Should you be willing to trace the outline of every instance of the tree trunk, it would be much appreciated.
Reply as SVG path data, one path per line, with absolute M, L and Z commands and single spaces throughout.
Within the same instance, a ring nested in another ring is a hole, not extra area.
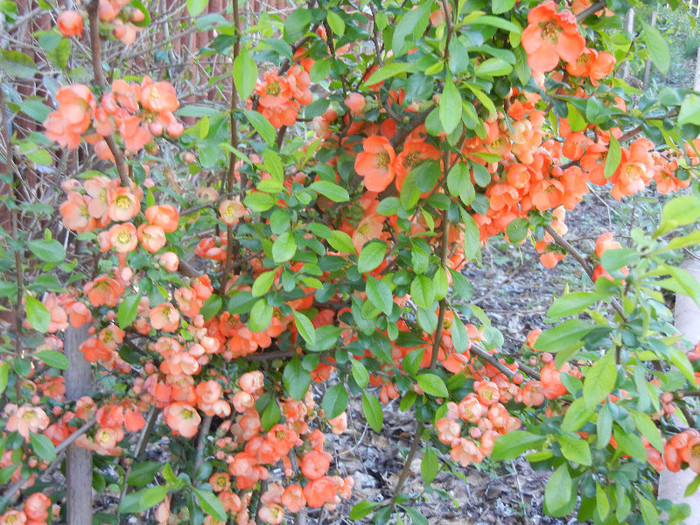
M 627 13 L 625 17 L 625 31 L 631 34 L 634 33 L 634 20 L 635 12 L 633 8 L 630 8 Z M 622 67 L 621 77 L 626 81 L 630 76 L 630 69 L 629 62 L 630 61 L 626 60 Z
M 67 523 L 71 525 L 92 525 L 92 452 L 75 444 L 71 444 L 66 451 L 67 507 Z M 64 344 L 64 351 L 69 363 L 69 368 L 65 371 L 66 397 L 72 400 L 76 400 L 87 394 L 91 390 L 92 378 L 92 372 L 90 364 L 79 351 L 80 344 L 88 337 L 87 325 L 78 329 L 70 327 L 66 330 Z
M 644 74 L 643 79 L 643 90 L 647 89 L 649 85 L 649 80 L 651 68 L 651 60 L 647 57 L 645 64 Z M 651 27 L 655 27 L 657 20 L 657 12 L 653 10 L 650 23 Z
M 691 516 L 687 523 L 698 523 L 700 519 L 700 491 L 689 497 L 684 497 L 685 490 L 697 475 L 689 469 L 675 473 L 665 470 L 660 475 L 658 495 L 659 499 L 668 499 L 675 503 L 687 503 L 691 508 Z M 693 300 L 687 296 L 678 294 L 676 298 L 675 309 L 675 326 L 682 335 L 694 344 L 700 343 L 700 310 Z M 682 266 L 700 282 L 700 262 L 696 259 L 688 259 Z
M 700 47 L 699 45 L 697 53 L 695 73 L 693 89 L 697 92 L 700 92 Z

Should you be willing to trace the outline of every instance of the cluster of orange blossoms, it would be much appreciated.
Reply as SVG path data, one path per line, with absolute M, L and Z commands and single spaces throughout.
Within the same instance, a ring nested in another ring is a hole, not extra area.
M 42 493 L 36 492 L 28 497 L 24 504 L 23 510 L 9 510 L 0 516 L 0 524 L 5 525 L 46 525 L 50 516 L 53 518 L 58 516 L 59 507 L 52 504 L 50 498 Z
M 98 105 L 90 89 L 85 85 L 77 84 L 60 88 L 56 95 L 58 109 L 50 114 L 44 123 L 47 137 L 61 146 L 76 150 L 82 137 L 94 146 L 96 155 L 100 158 L 114 161 L 114 156 L 105 139 L 117 131 L 122 139 L 127 150 L 136 153 L 153 142 L 153 136 L 159 136 L 165 133 L 172 137 L 179 137 L 185 128 L 172 113 L 180 106 L 174 88 L 170 83 L 165 81 L 155 82 L 146 75 L 141 83 L 131 83 L 118 79 L 112 83 L 111 90 L 104 93 Z
M 258 516 L 263 521 L 273 525 L 283 522 L 285 512 L 296 513 L 306 506 L 317 508 L 325 505 L 331 507 L 340 502 L 340 498 L 349 498 L 354 483 L 352 478 L 327 475 L 333 457 L 323 450 L 324 436 L 319 429 L 310 431 L 307 421 L 315 411 L 316 405 L 309 391 L 303 402 L 287 399 L 280 402 L 284 422 L 275 425 L 266 432 L 262 428 L 261 417 L 255 407 L 256 402 L 264 392 L 264 379 L 261 371 L 247 372 L 239 377 L 235 391 L 230 400 L 237 414 L 232 420 L 228 420 L 217 430 L 220 436 L 216 441 L 216 458 L 228 464 L 228 472 L 215 472 L 210 478 L 210 483 L 228 513 L 234 514 L 237 525 L 246 525 L 255 523 L 249 512 L 250 492 L 233 493 L 231 489 L 246 491 L 253 488 L 261 481 L 269 479 L 271 468 L 282 463 L 285 478 L 295 478 L 300 475 L 304 477 L 303 486 L 295 482 L 284 485 L 279 482 L 269 482 L 262 496 Z M 328 422 L 334 433 L 342 433 L 347 427 L 347 421 L 344 413 Z M 291 456 L 298 458 L 299 473 L 295 471 Z M 165 415 L 167 419 L 183 420 L 171 412 Z M 172 421 L 182 427 L 185 423 Z
M 296 122 L 301 105 L 309 105 L 313 100 L 313 96 L 310 90 L 310 76 L 299 64 L 292 65 L 283 77 L 273 71 L 266 72 L 263 79 L 258 81 L 254 90 L 258 97 L 257 102 L 260 113 L 277 129 L 286 126 L 293 126 Z M 249 101 L 250 107 L 253 107 L 253 102 Z
M 135 25 L 145 20 L 145 15 L 140 9 L 127 7 L 131 1 L 121 0 L 99 0 L 98 13 L 100 22 L 107 24 L 112 24 L 112 35 L 126 45 L 133 43 L 138 33 L 142 28 Z M 57 19 L 57 28 L 64 37 L 82 37 L 84 24 L 83 17 L 78 11 L 66 10 L 61 13 Z

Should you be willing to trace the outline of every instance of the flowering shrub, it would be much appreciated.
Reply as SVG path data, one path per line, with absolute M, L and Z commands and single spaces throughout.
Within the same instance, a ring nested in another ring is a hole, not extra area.
M 662 298 L 663 289 L 700 300 L 700 286 L 673 258 L 676 251 L 700 244 L 698 231 L 685 231 L 700 218 L 700 197 L 688 195 L 666 202 L 656 231 L 633 228 L 626 247 L 605 233 L 587 259 L 565 240 L 567 215 L 593 186 L 604 187 L 617 201 L 651 187 L 666 195 L 691 186 L 698 165 L 700 97 L 669 88 L 646 98 L 612 74 L 628 52 L 649 54 L 659 68 L 668 67 L 662 36 L 649 26 L 639 40 L 609 31 L 621 27 L 619 3 L 574 3 L 500 1 L 369 3 L 363 12 L 347 1 L 313 2 L 282 19 L 262 14 L 257 24 L 243 24 L 236 0 L 230 17 L 204 14 L 201 0 L 186 4 L 199 29 L 219 34 L 197 57 L 217 56 L 225 64 L 219 88 L 224 100 L 201 100 L 177 91 L 178 79 L 157 68 L 144 75 L 135 64 L 116 63 L 110 83 L 104 79 L 102 47 L 120 50 L 148 32 L 151 15 L 141 2 L 92 1 L 85 10 L 61 12 L 52 38 L 89 47 L 95 82 L 65 82 L 52 93 L 56 108 L 42 112 L 43 133 L 20 139 L 3 129 L 8 182 L 20 174 L 17 160 L 41 163 L 39 145 L 60 153 L 54 183 L 65 192 L 58 209 L 61 225 L 48 223 L 43 238 L 22 230 L 17 191 L 3 199 L 11 214 L 0 292 L 15 323 L 2 342 L 0 391 L 3 395 L 0 483 L 7 484 L 0 523 L 64 522 L 66 502 L 58 486 L 46 497 L 34 485 L 63 449 L 74 445 L 94 451 L 94 487 L 101 492 L 109 482 L 120 493 L 117 514 L 141 514 L 158 523 L 284 523 L 309 509 L 332 508 L 352 496 L 353 478 L 338 475 L 338 460 L 323 448 L 328 435 L 346 431 L 349 397 L 358 397 L 370 428 L 381 433 L 384 407 L 392 398 L 415 414 L 416 427 L 404 470 L 390 500 L 358 502 L 350 518 L 426 522 L 402 491 L 412 458 L 423 448 L 422 476 L 429 485 L 444 465 L 510 459 L 530 450 L 529 461 L 554 472 L 545 492 L 545 512 L 564 517 L 578 507 L 578 520 L 599 523 L 680 523 L 687 508 L 655 500 L 653 472 L 688 468 L 700 475 L 700 439 L 687 398 L 697 391 L 698 351 L 687 354 Z M 503 337 L 479 308 L 470 304 L 471 286 L 460 270 L 481 260 L 481 247 L 500 235 L 512 243 L 532 242 L 549 269 L 571 252 L 589 276 L 582 289 L 556 299 L 546 315 L 556 326 L 532 332 L 519 356 L 502 351 Z M 90 362 L 97 379 L 88 395 L 69 400 L 61 371 L 70 367 L 68 357 Z M 33 78 L 37 70 L 28 54 L 2 51 L 9 77 Z M 145 444 L 168 438 L 171 463 L 145 461 Z M 106 480 L 107 465 L 118 465 L 119 475 Z M 84 333 L 78 345 L 60 333 Z M 7 106 L 15 115 L 32 105 Z

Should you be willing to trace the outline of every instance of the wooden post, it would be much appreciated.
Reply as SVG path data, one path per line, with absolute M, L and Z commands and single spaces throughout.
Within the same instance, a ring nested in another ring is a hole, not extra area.
M 92 525 L 92 452 L 75 444 L 71 444 L 66 451 L 67 507 L 67 523 L 71 525 Z M 88 338 L 87 325 L 78 329 L 70 327 L 65 331 L 64 352 L 69 362 L 69 368 L 65 371 L 66 397 L 72 400 L 76 400 L 89 393 L 92 383 L 92 370 L 90 364 L 79 351 L 80 344 Z
M 700 92 L 700 45 L 698 48 L 696 60 L 695 73 L 693 89 L 697 92 Z M 700 7 L 700 0 L 699 1 L 699 5 Z
M 627 13 L 625 17 L 625 30 L 630 34 L 634 33 L 634 20 L 635 12 L 633 8 L 630 8 Z M 627 82 L 630 75 L 630 69 L 629 62 L 630 61 L 626 60 L 623 65 L 621 73 L 621 78 Z
M 651 60 L 647 57 L 645 64 L 644 74 L 643 79 L 643 90 L 648 89 L 651 66 Z M 651 27 L 655 27 L 657 20 L 657 12 L 653 10 L 650 23 Z
M 660 475 L 658 495 L 659 499 L 668 499 L 675 503 L 687 503 L 691 509 L 691 514 L 688 523 L 698 523 L 700 519 L 700 491 L 687 498 L 683 495 L 687 487 L 694 479 L 696 475 L 689 468 L 676 473 L 666 470 L 662 471 Z M 691 298 L 677 293 L 674 313 L 675 325 L 679 332 L 693 344 L 700 342 L 700 309 Z M 689 259 L 681 266 L 694 276 L 696 280 L 700 282 L 700 261 L 693 259 Z

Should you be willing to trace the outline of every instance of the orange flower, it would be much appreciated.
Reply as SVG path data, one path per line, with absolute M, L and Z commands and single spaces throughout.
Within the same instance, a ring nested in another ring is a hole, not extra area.
M 304 455 L 301 464 L 301 470 L 303 475 L 312 480 L 318 479 L 325 475 L 329 468 L 332 457 L 328 452 L 313 450 Z
M 255 90 L 259 97 L 259 104 L 265 107 L 273 107 L 278 108 L 288 103 L 292 97 L 292 92 L 289 84 L 285 78 L 281 77 L 274 71 L 269 71 L 264 76 L 264 81 L 258 81 Z
M 113 248 L 119 253 L 125 253 L 134 250 L 138 243 L 138 239 L 136 227 L 131 223 L 114 224 L 109 230 L 109 240 Z
M 122 222 L 129 221 L 139 213 L 140 209 L 140 204 L 129 188 L 124 187 L 120 187 L 110 194 L 110 200 L 108 209 L 109 217 L 112 221 Z
M 465 467 L 472 463 L 481 463 L 483 460 L 483 454 L 475 444 L 470 440 L 466 438 L 458 438 L 453 442 L 450 457 L 456 462 Z
M 197 411 L 191 406 L 187 404 L 179 402 L 174 402 L 165 407 L 164 412 L 164 421 L 176 434 L 185 437 L 190 438 L 196 435 L 201 419 Z
M 553 70 L 561 58 L 568 62 L 574 62 L 579 58 L 585 47 L 585 40 L 578 30 L 578 26 L 575 16 L 569 10 L 557 11 L 555 2 L 550 0 L 530 10 L 528 14 L 529 25 L 522 32 L 522 44 L 527 54 L 527 61 L 533 72 L 545 72 Z
M 367 137 L 363 141 L 363 151 L 357 155 L 354 166 L 357 173 L 364 178 L 365 185 L 369 191 L 380 192 L 387 188 L 394 179 L 395 175 L 393 164 L 395 157 L 395 152 L 388 139 L 380 136 Z
M 296 513 L 300 511 L 306 505 L 306 501 L 302 487 L 297 484 L 292 484 L 286 488 L 282 496 L 282 504 L 286 507 L 289 512 Z
M 397 190 L 401 190 L 403 181 L 410 171 L 426 160 L 431 159 L 439 159 L 439 151 L 433 146 L 420 139 L 415 139 L 411 140 L 407 140 L 404 144 L 402 152 L 398 154 L 392 163 L 395 173 L 395 183 Z
M 58 29 L 64 37 L 68 37 L 75 36 L 82 37 L 83 31 L 83 17 L 76 11 L 65 10 L 61 13 L 57 19 Z
M 155 330 L 173 331 L 178 328 L 180 320 L 180 315 L 177 309 L 170 303 L 166 302 L 152 309 L 149 314 L 151 325 Z
M 59 207 L 63 223 L 65 227 L 78 233 L 82 233 L 93 230 L 95 226 L 95 221 L 91 216 L 89 212 L 89 206 L 84 197 L 79 193 L 71 191 L 68 195 L 68 200 L 63 202 Z
M 137 235 L 143 246 L 149 252 L 154 253 L 161 249 L 166 243 L 165 233 L 162 227 L 157 225 L 141 224 L 137 230 Z
M 85 132 L 90 126 L 93 114 L 96 108 L 96 104 L 92 93 L 86 85 L 77 84 L 60 88 L 56 95 L 59 106 L 58 110 L 50 114 L 44 123 L 47 137 L 62 146 L 71 149 L 76 149 L 80 143 L 81 134 Z
M 28 497 L 24 505 L 24 510 L 29 520 L 40 522 L 48 520 L 49 514 L 48 510 L 52 505 L 50 498 L 42 493 L 36 492 Z
M 150 77 L 146 75 L 141 83 L 140 96 L 141 104 L 145 109 L 153 111 L 157 113 L 174 111 L 179 108 L 179 102 L 174 88 L 171 83 L 164 81 L 154 83 Z
M 150 224 L 161 227 L 165 232 L 170 233 L 177 230 L 179 219 L 179 214 L 176 208 L 171 205 L 157 205 L 148 207 L 145 211 L 145 217 Z
M 263 505 L 258 512 L 258 516 L 262 521 L 271 525 L 277 525 L 281 523 L 284 519 L 284 509 L 278 505 L 272 503 Z
M 318 508 L 335 500 L 336 494 L 335 485 L 330 477 L 325 476 L 310 482 L 304 487 L 303 492 L 309 507 L 314 508 Z
M 231 487 L 230 474 L 223 472 L 219 473 L 215 473 L 210 477 L 209 482 L 214 492 L 228 491 Z
M 224 200 L 219 207 L 219 211 L 221 219 L 225 224 L 230 225 L 238 224 L 239 220 L 246 215 L 247 212 L 245 206 L 240 201 L 241 198 L 237 197 L 232 200 Z
M 29 406 L 22 406 L 11 415 L 6 424 L 6 430 L 12 432 L 17 431 L 25 440 L 29 440 L 29 433 L 37 433 L 42 431 L 47 428 L 50 422 L 48 417 L 41 408 Z
M 105 305 L 111 308 L 117 306 L 119 298 L 124 292 L 125 288 L 123 284 L 106 276 L 102 276 L 88 283 L 83 288 L 83 292 L 88 298 L 91 305 L 97 307 Z

